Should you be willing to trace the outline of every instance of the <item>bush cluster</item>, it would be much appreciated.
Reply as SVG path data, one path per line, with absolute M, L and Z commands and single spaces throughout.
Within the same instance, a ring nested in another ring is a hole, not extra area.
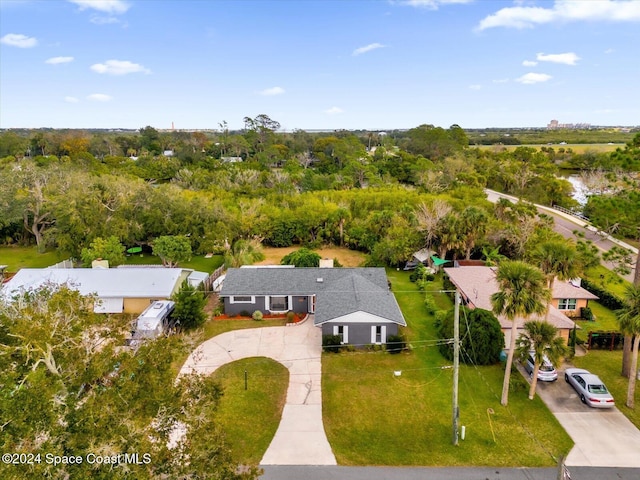
M 620 298 L 592 282 L 582 278 L 581 286 L 590 292 L 599 297 L 598 302 L 602 305 L 612 310 L 618 310 L 624 307 L 624 303 Z

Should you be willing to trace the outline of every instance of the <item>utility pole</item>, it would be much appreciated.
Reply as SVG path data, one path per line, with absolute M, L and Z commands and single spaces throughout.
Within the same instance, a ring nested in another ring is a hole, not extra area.
M 453 421 L 453 445 L 458 445 L 458 426 L 459 418 L 458 395 L 459 356 L 459 349 L 460 345 L 459 338 L 459 322 L 460 298 L 460 294 L 458 290 L 456 290 L 455 295 L 454 324 L 454 345 L 453 368 L 453 415 L 452 413 Z

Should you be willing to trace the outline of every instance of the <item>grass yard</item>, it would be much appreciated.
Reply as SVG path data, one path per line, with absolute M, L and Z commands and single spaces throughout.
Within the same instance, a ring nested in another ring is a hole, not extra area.
M 624 297 L 625 290 L 625 286 L 630 283 L 615 273 L 607 269 L 606 267 L 599 265 L 599 266 L 587 269 L 583 276 L 590 281 L 614 294 L 620 298 Z
M 577 337 L 587 342 L 589 332 L 596 331 L 619 331 L 619 328 L 615 313 L 602 305 L 595 301 L 590 301 L 589 305 L 595 317 L 595 321 L 576 320 L 580 328 L 577 332 Z
M 222 384 L 224 394 L 220 401 L 216 416 L 230 446 L 234 459 L 242 464 L 258 464 L 269 445 L 278 427 L 285 402 L 289 378 L 289 373 L 286 367 L 276 361 L 263 357 L 255 357 L 232 362 L 221 367 L 211 375 Z M 247 387 L 245 391 L 244 371 L 247 371 Z
M 503 366 L 479 367 L 461 366 L 459 387 L 460 425 L 466 425 L 466 439 L 457 446 L 452 446 L 452 368 L 433 345 L 436 335 L 433 316 L 427 314 L 423 306 L 424 295 L 408 279 L 409 273 L 388 269 L 388 276 L 409 327 L 403 330 L 414 350 L 394 356 L 383 352 L 349 352 L 338 354 L 323 354 L 323 417 L 328 437 L 340 465 L 510 466 L 555 466 L 557 457 L 568 452 L 573 443 L 554 417 L 537 397 L 532 401 L 527 400 L 527 382 L 515 373 L 511 379 L 516 388 L 511 394 L 508 408 L 501 407 L 499 400 L 503 375 Z M 435 292 L 434 297 L 439 309 L 451 308 L 452 302 L 443 294 Z M 443 289 L 438 279 L 433 285 L 433 290 Z M 402 371 L 401 377 L 394 376 L 394 371 Z
M 0 248 L 0 265 L 7 265 L 6 273 L 15 273 L 22 268 L 42 268 L 50 266 L 68 258 L 55 250 L 50 250 L 43 253 L 39 253 L 36 247 L 4 246 Z
M 202 255 L 194 255 L 189 261 L 180 263 L 179 267 L 192 269 L 209 273 L 213 272 L 213 271 L 224 263 L 224 259 L 222 255 L 215 255 L 209 258 L 206 258 Z M 162 263 L 159 257 L 147 253 L 142 254 L 134 254 L 126 256 L 126 265 L 159 265 Z
M 628 379 L 621 375 L 622 357 L 622 350 L 609 351 L 607 350 L 589 350 L 586 356 L 576 357 L 572 360 L 576 367 L 584 368 L 598 375 L 603 381 L 614 397 L 618 408 L 636 427 L 640 428 L 640 389 L 636 386 L 635 397 L 635 410 L 629 408 L 625 405 L 627 395 Z

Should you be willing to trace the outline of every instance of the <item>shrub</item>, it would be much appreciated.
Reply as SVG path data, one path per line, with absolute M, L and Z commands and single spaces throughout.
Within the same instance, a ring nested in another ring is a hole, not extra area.
M 387 338 L 386 349 L 389 353 L 396 354 L 402 352 L 406 347 L 406 342 L 403 336 L 399 335 L 389 335 Z
M 437 306 L 433 297 L 433 296 L 428 293 L 426 294 L 425 295 L 424 304 L 428 314 L 432 315 L 435 314 L 436 310 L 437 310 Z
M 252 316 L 253 320 L 258 321 L 262 321 L 263 319 L 263 313 L 259 310 L 257 310 L 253 312 Z
M 588 321 L 593 321 L 594 317 L 591 308 L 587 307 L 581 307 L 581 318 Z
M 624 304 L 622 300 L 615 295 L 593 283 L 585 279 L 582 279 L 581 286 L 592 293 L 598 296 L 599 298 L 598 302 L 602 305 L 612 310 L 617 310 L 623 308 Z
M 421 263 L 416 266 L 416 267 L 411 273 L 409 279 L 410 277 L 410 281 L 415 283 L 419 280 L 423 279 L 426 274 L 427 274 L 427 270 L 425 266 Z
M 322 340 L 323 352 L 338 353 L 342 350 L 341 337 L 338 335 L 323 335 Z
M 464 363 L 480 365 L 490 365 L 500 361 L 500 354 L 504 347 L 504 337 L 498 320 L 492 312 L 477 308 L 472 310 L 462 307 L 460 313 L 460 337 L 461 341 L 460 348 L 461 353 L 460 360 Z M 449 339 L 453 337 L 453 311 L 449 311 L 447 315 L 443 320 L 438 331 L 440 338 Z M 445 358 L 453 360 L 453 343 L 439 345 L 440 351 Z
M 286 315 L 287 322 L 289 323 L 293 323 L 295 320 L 296 316 L 294 312 L 292 311 L 288 311 Z
M 251 313 L 250 312 L 246 310 L 241 310 L 243 311 L 239 312 L 239 316 L 244 317 L 250 317 L 251 315 Z

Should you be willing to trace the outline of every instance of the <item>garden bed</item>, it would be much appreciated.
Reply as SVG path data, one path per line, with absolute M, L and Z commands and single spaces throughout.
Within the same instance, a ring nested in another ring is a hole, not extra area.
M 222 314 L 214 316 L 213 320 L 251 320 L 253 319 L 251 315 L 231 315 Z M 288 320 L 287 314 L 263 314 L 262 319 L 265 320 Z M 305 314 L 294 313 L 292 323 L 297 323 L 303 320 L 307 316 Z M 260 320 L 256 320 L 257 323 Z

